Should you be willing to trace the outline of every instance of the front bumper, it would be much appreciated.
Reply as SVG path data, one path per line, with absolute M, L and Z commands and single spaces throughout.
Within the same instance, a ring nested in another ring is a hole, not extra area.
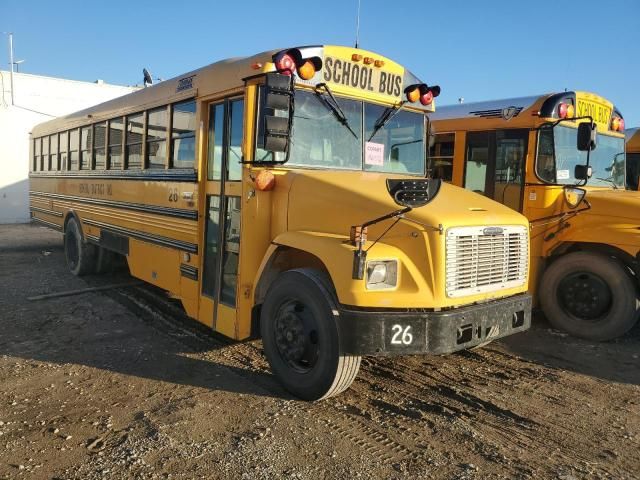
M 353 355 L 397 355 L 429 353 L 434 354 L 445 354 L 469 348 L 528 329 L 531 323 L 532 300 L 528 293 L 489 302 L 485 304 L 475 305 L 439 312 L 412 312 L 395 310 L 375 311 L 351 310 L 347 307 L 339 309 L 338 326 L 342 353 Z

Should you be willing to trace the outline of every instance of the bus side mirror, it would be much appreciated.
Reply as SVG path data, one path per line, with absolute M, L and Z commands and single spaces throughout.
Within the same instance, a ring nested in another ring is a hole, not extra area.
M 292 77 L 290 76 L 277 73 L 270 73 L 266 75 L 265 96 L 266 96 L 264 104 L 267 110 L 271 110 L 273 115 L 264 114 L 263 119 L 264 123 L 263 128 L 263 135 L 259 146 L 268 151 L 277 152 L 286 152 L 288 147 L 291 127 L 291 120 L 290 116 L 293 110 L 292 106 L 293 100 L 293 92 Z
M 590 151 L 596 149 L 597 139 L 597 126 L 593 123 L 589 122 L 585 122 L 578 125 L 577 140 L 577 150 L 582 151 Z
M 588 180 L 592 175 L 592 167 L 587 165 L 582 165 L 578 164 L 580 165 L 576 165 L 574 171 L 574 175 L 575 179 L 580 180 Z

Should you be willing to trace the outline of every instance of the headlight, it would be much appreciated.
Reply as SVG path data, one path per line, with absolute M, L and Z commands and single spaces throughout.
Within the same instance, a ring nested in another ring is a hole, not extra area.
M 384 289 L 388 289 L 396 287 L 397 281 L 398 264 L 397 260 L 376 260 L 367 262 L 366 288 L 371 290 Z

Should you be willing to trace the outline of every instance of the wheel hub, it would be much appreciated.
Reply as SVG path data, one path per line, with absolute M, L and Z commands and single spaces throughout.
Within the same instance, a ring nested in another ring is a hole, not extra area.
M 316 362 L 318 356 L 316 321 L 312 313 L 302 303 L 295 301 L 284 302 L 278 310 L 275 321 L 275 341 L 280 355 L 290 366 L 299 371 L 306 372 L 312 369 Z
M 593 321 L 602 318 L 610 310 L 612 303 L 612 293 L 607 283 L 599 276 L 591 272 L 577 272 L 567 275 L 560 283 L 558 289 L 558 299 L 563 309 L 572 315 L 581 319 Z

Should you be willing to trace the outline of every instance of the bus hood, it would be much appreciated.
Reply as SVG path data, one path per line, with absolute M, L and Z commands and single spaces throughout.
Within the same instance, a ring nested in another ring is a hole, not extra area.
M 584 213 L 588 215 L 602 215 L 611 218 L 616 218 L 640 225 L 640 192 L 620 189 L 588 189 L 585 199 L 591 204 L 591 209 Z
M 366 172 L 297 170 L 288 172 L 293 176 L 290 180 L 288 210 L 288 231 L 313 231 L 348 236 L 351 225 L 359 225 L 403 207 L 395 203 L 387 190 L 386 183 L 387 178 L 416 179 L 405 175 Z M 415 220 L 421 224 L 444 229 L 455 226 L 505 225 L 528 225 L 528 221 L 524 216 L 505 206 L 480 195 L 442 182 L 439 192 L 431 202 L 406 214 L 405 218 Z M 373 232 L 387 228 L 390 221 L 386 221 L 372 228 Z

